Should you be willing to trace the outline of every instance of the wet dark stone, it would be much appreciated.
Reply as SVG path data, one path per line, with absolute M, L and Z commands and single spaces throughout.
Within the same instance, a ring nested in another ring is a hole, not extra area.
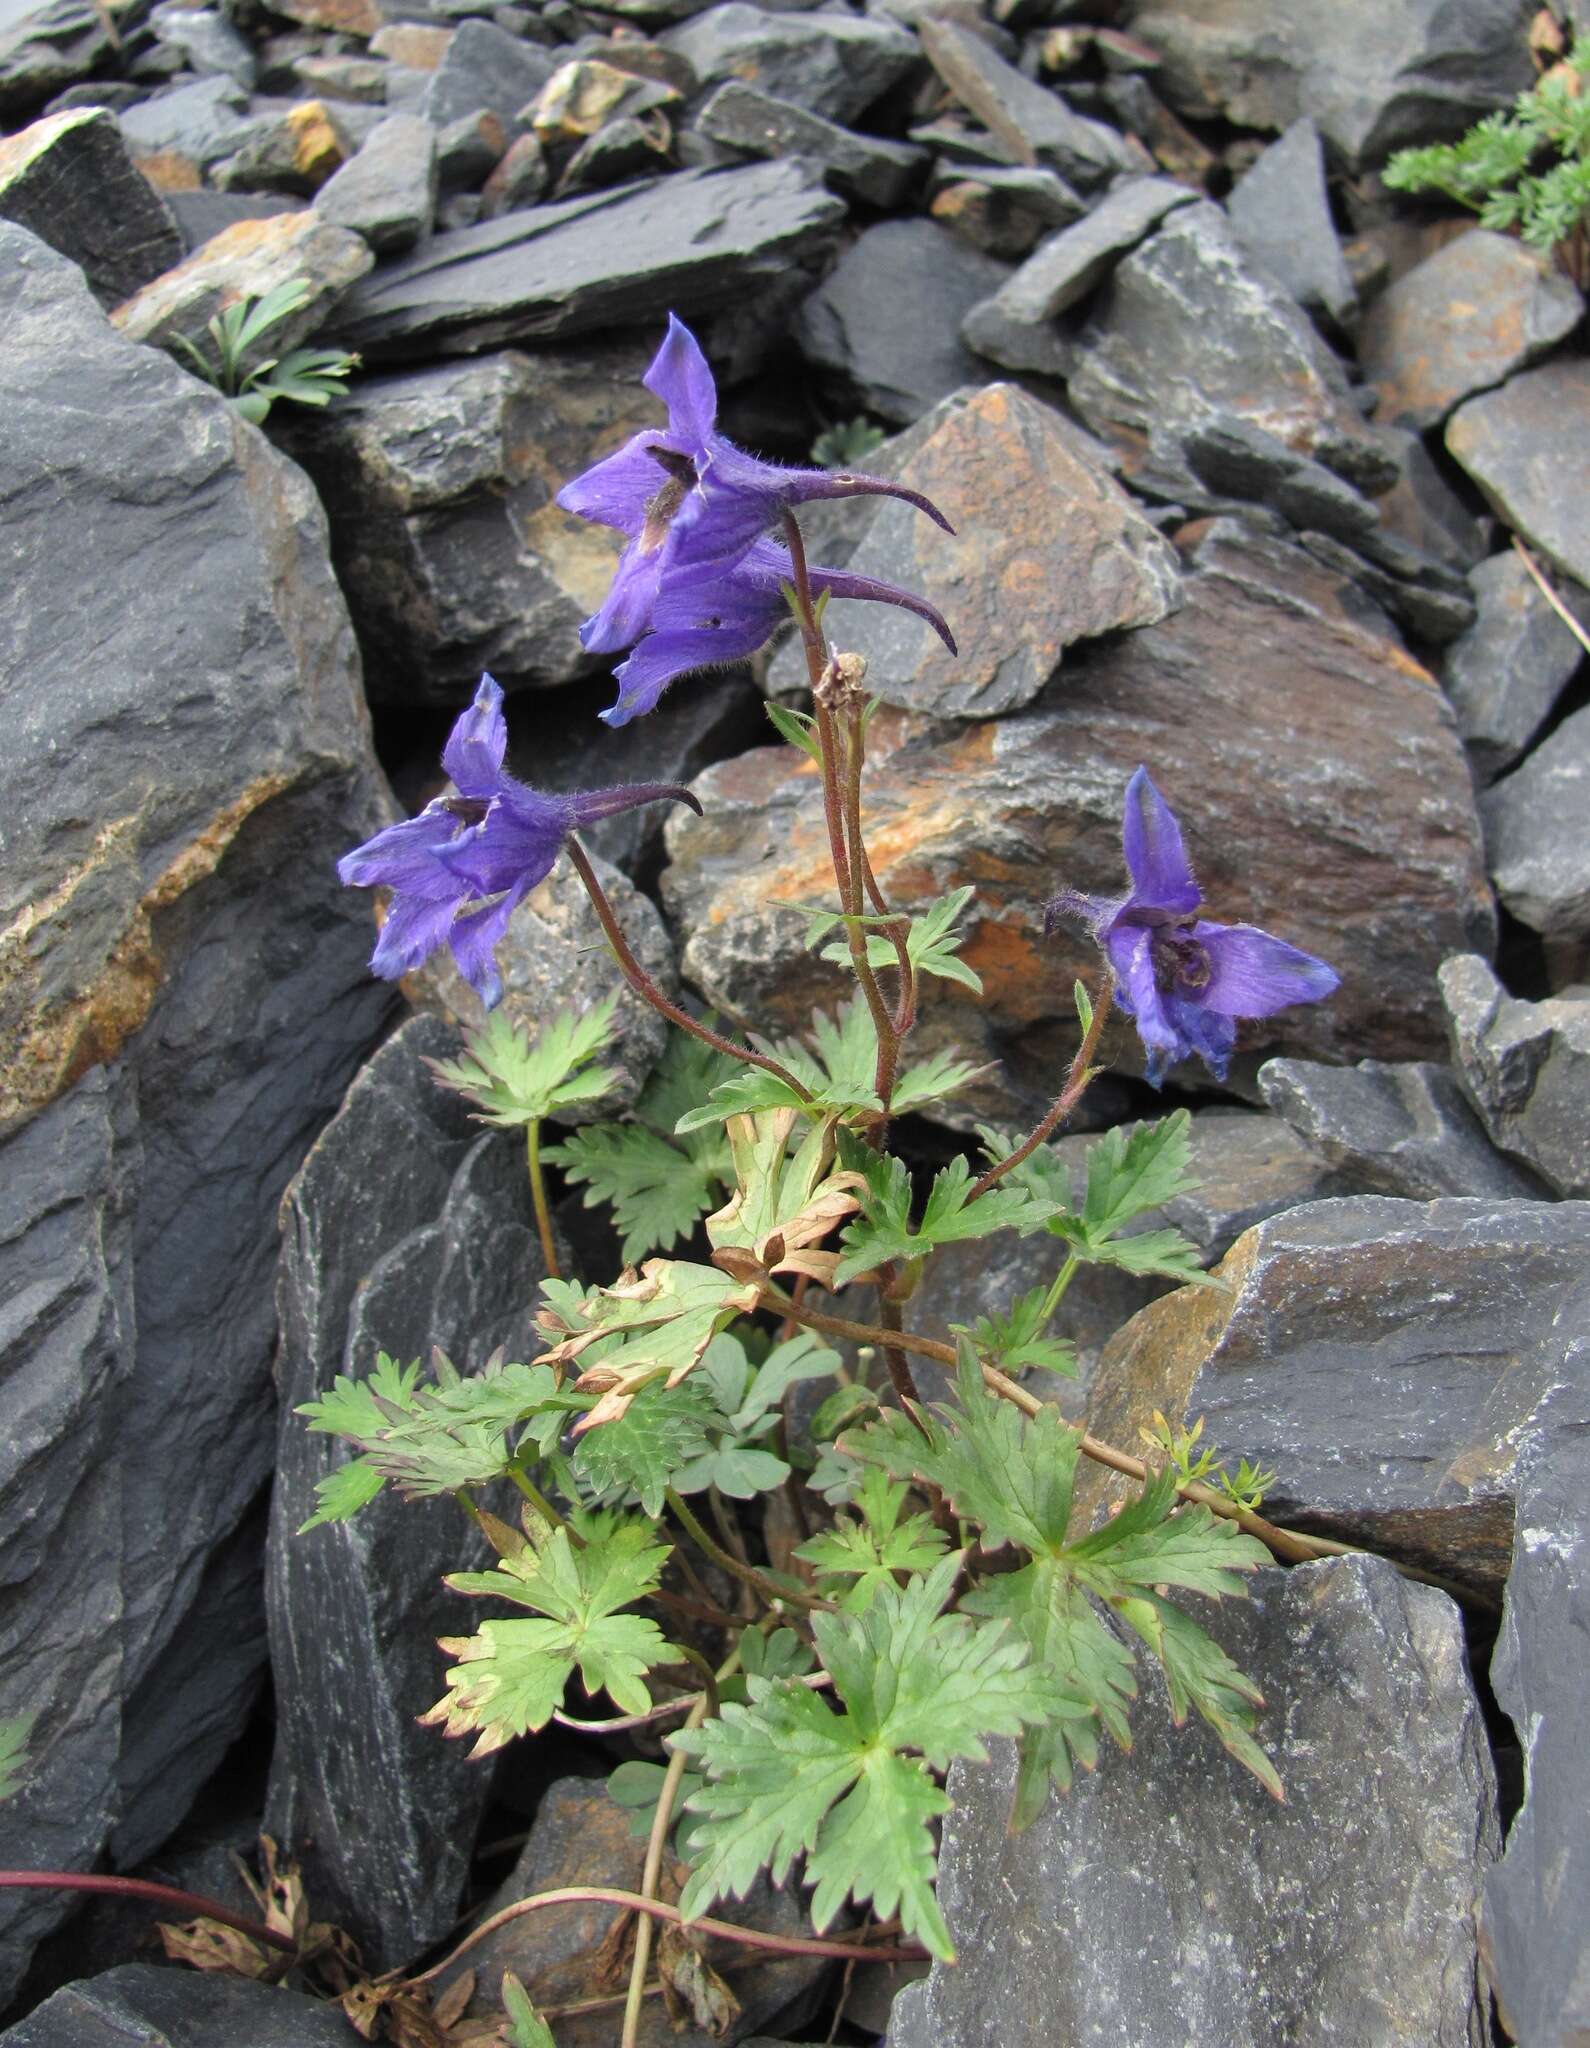
M 57 1992 L 26 2019 L 0 2036 L 4 2048 L 240 2048 L 245 2041 L 249 2048 L 342 2048 L 349 2038 L 348 2024 L 339 2007 L 294 1991 L 233 1977 L 135 1962 Z
M 183 241 L 167 204 L 133 166 L 114 115 L 100 108 L 52 115 L 0 143 L 0 216 L 28 229 L 83 268 L 95 297 L 108 309 L 183 258 Z

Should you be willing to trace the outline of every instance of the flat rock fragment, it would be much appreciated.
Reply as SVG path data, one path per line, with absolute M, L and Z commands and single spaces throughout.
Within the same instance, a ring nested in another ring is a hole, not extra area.
M 760 158 L 801 154 L 819 160 L 834 188 L 882 209 L 901 204 L 926 173 L 928 153 L 912 145 L 857 133 L 789 101 L 782 100 L 734 79 L 719 85 L 695 117 L 695 127 L 712 140 Z
M 915 39 L 891 21 L 845 13 L 773 12 L 740 0 L 728 0 L 665 32 L 658 39 L 663 48 L 687 59 L 702 88 L 736 80 L 834 122 L 850 123 L 921 61 Z
M 1448 1012 L 1452 1055 L 1459 1081 L 1497 1148 L 1523 1162 L 1562 1197 L 1590 1197 L 1590 990 L 1575 987 L 1538 1003 L 1511 998 L 1481 956 L 1454 956 L 1440 969 L 1440 987 Z
M 1227 212 L 1239 236 L 1305 309 L 1342 327 L 1357 311 L 1357 293 L 1341 247 L 1330 208 L 1321 138 L 1317 125 L 1305 116 L 1292 123 L 1235 182 L 1226 201 Z
M 127 1964 L 56 1992 L 26 2018 L 0 2036 L 4 2048 L 165 2048 L 238 2048 L 245 2040 L 250 2048 L 341 2048 L 348 2038 L 347 2022 L 337 2006 L 295 1991 L 231 1976 L 206 1974 L 147 1963 Z
M 1447 649 L 1440 672 L 1479 780 L 1489 783 L 1517 762 L 1584 659 L 1584 647 L 1543 592 L 1515 550 L 1508 550 L 1479 563 L 1468 576 L 1478 612 L 1473 626 Z M 1590 629 L 1590 596 L 1570 584 L 1558 596 Z
M 320 188 L 315 209 L 322 219 L 357 232 L 377 256 L 402 253 L 430 233 L 437 196 L 436 132 L 431 124 L 413 115 L 395 114 L 381 121 L 356 154 Z
M 1481 796 L 1481 810 L 1492 879 L 1499 899 L 1515 917 L 1548 940 L 1573 940 L 1590 933 L 1590 709 L 1575 711 L 1516 767 Z
M 1547 353 L 1579 323 L 1585 306 L 1577 287 L 1550 261 L 1512 238 L 1479 227 L 1450 241 L 1394 282 L 1370 304 L 1356 341 L 1365 378 L 1379 393 L 1378 419 L 1421 431 L 1438 425 L 1462 400 L 1498 384 Z
M 788 284 L 825 253 L 844 211 L 842 202 L 825 191 L 816 164 L 781 161 L 717 171 L 692 171 L 550 203 L 437 237 L 422 251 L 391 265 L 350 297 L 339 320 L 339 336 L 372 359 L 476 352 L 500 344 L 658 321 L 667 307 L 689 322 Z
M 965 108 L 991 132 L 1013 163 L 1048 166 L 1080 190 L 1094 189 L 1121 173 L 1149 167 L 1112 127 L 1074 112 L 1059 93 L 1048 90 L 1007 62 L 989 42 L 961 23 L 932 15 L 920 23 L 921 46 L 945 84 Z
M 111 307 L 183 259 L 182 239 L 167 203 L 135 169 L 113 114 L 92 108 L 51 115 L 0 142 L 0 216 L 28 229 L 83 268 L 100 304 Z
M 1514 376 L 1498 389 L 1469 399 L 1457 408 L 1446 424 L 1445 445 L 1499 517 L 1580 584 L 1590 587 L 1590 532 L 1580 514 L 1579 496 L 1590 459 L 1590 361 L 1570 354 Z

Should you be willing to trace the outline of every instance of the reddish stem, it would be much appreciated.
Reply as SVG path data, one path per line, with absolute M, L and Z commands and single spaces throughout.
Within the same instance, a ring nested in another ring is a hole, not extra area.
M 239 1914 L 218 1901 L 163 1884 L 127 1877 L 52 1871 L 0 1871 L 0 1889 L 55 1889 L 141 1898 L 219 1922 L 293 1956 L 298 1952 L 293 1940 L 266 1925 Z

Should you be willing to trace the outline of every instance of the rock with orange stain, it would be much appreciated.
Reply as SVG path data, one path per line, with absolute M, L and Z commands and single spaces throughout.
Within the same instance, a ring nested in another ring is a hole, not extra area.
M 1080 640 L 1161 620 L 1179 603 L 1181 582 L 1176 555 L 1091 453 L 1086 439 L 1050 408 L 1012 384 L 956 394 L 871 459 L 868 465 L 927 495 L 956 526 L 950 537 L 896 500 L 877 497 L 848 501 L 830 518 L 825 507 L 806 518 L 812 558 L 923 593 L 946 614 L 960 646 L 956 657 L 915 616 L 892 607 L 835 602 L 826 626 L 839 645 L 867 657 L 869 689 L 892 705 L 926 714 L 983 719 L 1016 710 L 1034 700 Z M 792 644 L 774 660 L 774 687 L 797 685 L 798 649 Z
M 373 697 L 459 704 L 487 667 L 507 685 L 563 683 L 600 667 L 579 646 L 578 627 L 607 595 L 622 536 L 560 511 L 552 499 L 562 483 L 656 418 L 658 407 L 638 382 L 649 352 L 644 341 L 526 355 L 509 350 L 399 375 L 360 377 L 332 413 L 285 422 L 289 445 L 314 476 L 332 512 L 335 560 L 372 661 L 369 683 Z
M 1580 1384 L 1578 1428 L 1590 1409 L 1590 1387 L 1573 1361 L 1580 1339 L 1569 1305 L 1580 1299 L 1590 1236 L 1590 1204 L 1479 1197 L 1420 1202 L 1366 1195 L 1303 1205 L 1246 1231 L 1217 1270 L 1230 1292 L 1183 1289 L 1141 1310 L 1103 1349 L 1090 1392 L 1088 1427 L 1104 1441 L 1131 1448 L 1157 1407 L 1179 1428 L 1205 1417 L 1205 1438 L 1230 1460 L 1244 1456 L 1279 1475 L 1263 1504 L 1268 1518 L 1370 1547 L 1495 1599 L 1508 1573 L 1520 1471 L 1546 1434 L 1565 1380 Z M 1078 1475 L 1077 1500 L 1084 1522 L 1131 1490 L 1113 1471 L 1090 1465 Z
M 127 338 L 166 347 L 181 337 L 214 360 L 214 345 L 207 332 L 208 321 L 238 300 L 261 297 L 285 283 L 305 283 L 311 288 L 303 305 L 260 337 L 250 353 L 253 361 L 284 355 L 320 328 L 341 293 L 372 266 L 374 258 L 362 238 L 350 230 L 324 221 L 309 208 L 263 218 L 239 220 L 200 246 L 186 261 L 162 275 L 115 309 L 112 322 Z
M 1576 326 L 1584 311 L 1584 299 L 1570 279 L 1549 261 L 1510 237 L 1477 228 L 1440 248 L 1382 293 L 1366 313 L 1357 342 L 1365 378 L 1378 389 L 1379 419 L 1419 431 L 1436 425 L 1464 398 L 1495 385 L 1548 352 Z
M 8 1304 L 7 1429 L 0 1451 L 0 1532 L 9 1578 L 0 1624 L 0 1717 L 33 1710 L 51 1733 L 28 1783 L 28 1809 L 0 1807 L 0 1863 L 34 1861 L 41 1838 L 79 1869 L 110 1852 L 136 1864 L 170 1834 L 247 1720 L 261 1679 L 257 1564 L 237 1535 L 273 1469 L 276 1210 L 284 1182 L 385 1022 L 392 996 L 369 980 L 366 911 L 333 881 L 337 853 L 391 814 L 371 748 L 351 624 L 326 558 L 325 518 L 304 475 L 197 378 L 108 325 L 77 267 L 16 226 L 0 222 L 0 416 L 6 421 L 8 613 L 0 638 L 0 693 L 6 705 L 4 865 L 0 885 L 0 1299 Z M 0 1915 L 0 1999 L 8 1999 L 28 1948 L 58 1917 L 57 1902 L 8 1894 Z
M 1238 1056 L 1262 1047 L 1339 1060 L 1440 1057 L 1446 1036 L 1435 971 L 1468 932 L 1488 952 L 1496 930 L 1469 773 L 1445 697 L 1350 584 L 1297 549 L 1220 523 L 1196 555 L 1181 610 L 1155 625 L 1076 648 L 1058 680 L 1022 713 L 965 727 L 885 710 L 871 724 L 863 806 L 873 866 L 890 901 L 917 913 L 949 889 L 974 883 L 965 957 L 985 980 L 980 1001 L 952 983 L 927 983 L 925 1019 L 978 1057 L 1010 1055 L 1005 1074 L 972 1101 L 1008 1116 L 1050 1099 L 1075 1042 L 1071 981 L 1099 970 L 1085 940 L 1066 929 L 1043 941 L 1043 905 L 1062 888 L 1106 896 L 1121 891 L 1120 798 L 1133 769 L 1146 763 L 1178 815 L 1212 918 L 1254 923 L 1331 962 L 1343 979 L 1333 999 L 1242 1026 Z M 792 749 L 767 748 L 710 771 L 694 784 L 706 816 L 670 819 L 664 899 L 684 937 L 683 973 L 713 1004 L 737 1019 L 792 1028 L 844 988 L 844 974 L 803 951 L 801 922 L 777 903 L 833 901 L 820 789 L 810 761 Z M 1118 1022 L 1106 1036 L 1105 1059 L 1118 1070 L 1142 1072 L 1135 1035 Z
M 240 151 L 268 122 L 250 111 L 249 92 L 229 76 L 207 75 L 160 93 L 123 110 L 116 118 L 135 163 L 161 189 L 197 189 L 207 168 Z
M 1565 354 L 1539 367 L 1513 376 L 1500 389 L 1467 399 L 1446 423 L 1445 446 L 1501 518 L 1581 585 L 1590 588 L 1590 534 L 1579 508 L 1586 462 L 1590 454 L 1590 364 L 1578 355 Z
M 260 191 L 311 196 L 354 155 L 355 143 L 332 107 L 319 98 L 298 101 L 254 135 L 239 153 L 214 169 L 213 182 L 223 190 Z

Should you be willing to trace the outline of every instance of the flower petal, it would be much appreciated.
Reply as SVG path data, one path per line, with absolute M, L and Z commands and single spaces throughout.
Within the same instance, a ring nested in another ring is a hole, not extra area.
M 575 826 L 583 826 L 658 801 L 668 800 L 682 802 L 699 816 L 703 815 L 701 803 L 691 790 L 682 785 L 654 783 L 625 785 L 574 794 L 570 800 L 575 816 Z
M 1109 925 L 1124 906 L 1122 900 L 1097 897 L 1070 890 L 1061 890 L 1044 906 L 1044 938 L 1052 938 L 1062 919 L 1071 919 L 1083 922 L 1097 935 Z
M 1139 905 L 1185 914 L 1195 911 L 1202 899 L 1188 862 L 1177 821 L 1144 767 L 1139 767 L 1131 778 L 1126 792 L 1123 836 L 1126 862 L 1133 887 L 1133 897 Z
M 614 673 L 621 692 L 614 706 L 600 714 L 602 721 L 616 728 L 651 710 L 667 686 L 681 675 L 743 659 L 756 651 L 767 639 L 774 623 L 764 618 L 744 618 L 715 627 L 682 628 L 651 633 Z
M 668 480 L 668 472 L 651 451 L 656 448 L 670 449 L 673 437 L 659 430 L 647 430 L 630 438 L 624 445 L 563 486 L 556 495 L 556 503 L 571 514 L 609 526 L 634 538 L 641 533 L 651 501 Z
M 930 625 L 953 656 L 959 652 L 952 632 L 942 615 L 928 602 L 912 593 L 881 580 L 817 566 L 810 569 L 809 578 L 814 591 L 843 599 L 884 602 L 908 610 Z
M 448 936 L 458 969 L 475 990 L 487 1010 L 493 1009 L 502 996 L 502 982 L 495 958 L 495 947 L 504 935 L 514 910 L 533 884 L 527 876 L 495 902 L 457 918 Z
M 1181 1044 L 1181 1057 L 1197 1052 L 1217 1080 L 1225 1079 L 1236 1035 L 1235 1021 L 1231 1017 L 1211 1011 L 1200 999 L 1171 993 L 1164 998 L 1166 1015 Z
M 1190 934 L 1206 949 L 1212 977 L 1200 996 L 1202 1007 L 1227 1017 L 1262 1018 L 1294 1004 L 1318 1001 L 1328 996 L 1338 987 L 1340 976 L 1327 963 L 1251 925 L 1228 926 L 1200 920 Z
M 416 968 L 449 937 L 460 898 L 456 893 L 451 899 L 429 901 L 409 895 L 395 896 L 379 933 L 370 968 L 379 978 L 396 979 Z
M 546 795 L 504 776 L 499 795 L 482 822 L 463 835 L 441 857 L 468 895 L 483 897 L 520 886 L 533 887 L 549 873 L 576 818 L 572 798 Z
M 695 337 L 676 315 L 670 313 L 667 334 L 643 379 L 644 386 L 668 406 L 671 434 L 701 450 L 714 430 L 718 398 L 711 370 Z
M 1168 1013 L 1156 980 L 1151 931 L 1141 927 L 1118 925 L 1107 935 L 1106 948 L 1117 982 L 1117 1002 L 1131 1016 L 1150 1056 L 1149 1077 L 1157 1085 L 1166 1065 L 1190 1050 Z
M 338 878 L 347 886 L 386 887 L 427 900 L 457 900 L 458 886 L 442 856 L 457 842 L 463 829 L 458 818 L 433 805 L 419 815 L 386 827 L 338 861 Z
M 489 673 L 483 674 L 472 705 L 456 720 L 442 753 L 442 766 L 462 795 L 489 799 L 495 792 L 506 750 L 507 730 L 502 711 L 503 692 Z
M 651 626 L 662 560 L 660 552 L 646 552 L 633 542 L 620 559 L 609 593 L 599 611 L 586 620 L 580 628 L 581 645 L 588 651 L 598 653 L 617 652 L 635 643 Z

